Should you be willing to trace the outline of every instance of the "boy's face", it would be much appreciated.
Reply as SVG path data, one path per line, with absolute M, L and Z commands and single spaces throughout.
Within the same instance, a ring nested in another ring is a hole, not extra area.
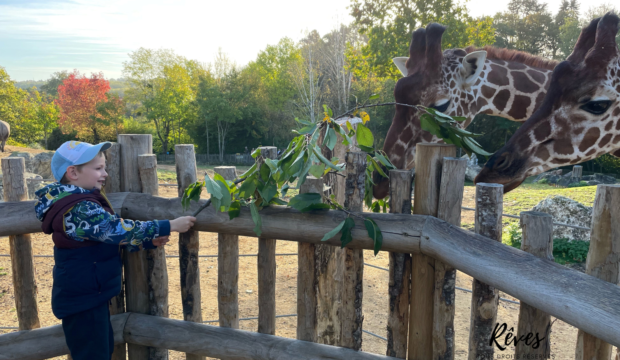
M 80 171 L 74 166 L 69 166 L 67 169 L 67 175 L 70 184 L 78 186 L 91 191 L 94 188 L 101 190 L 108 175 L 105 169 L 106 164 L 105 161 L 105 157 L 101 153 L 92 160 L 81 167 Z

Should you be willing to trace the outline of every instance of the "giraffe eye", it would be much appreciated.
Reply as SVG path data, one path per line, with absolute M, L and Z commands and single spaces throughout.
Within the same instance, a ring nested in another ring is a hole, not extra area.
M 448 108 L 450 104 L 450 102 L 449 100 L 444 103 L 439 105 L 433 104 L 431 107 L 440 112 L 445 112 Z
M 586 111 L 595 115 L 600 115 L 606 112 L 609 108 L 612 102 L 613 101 L 607 100 L 603 100 L 601 101 L 589 101 L 585 104 L 580 107 L 581 109 Z

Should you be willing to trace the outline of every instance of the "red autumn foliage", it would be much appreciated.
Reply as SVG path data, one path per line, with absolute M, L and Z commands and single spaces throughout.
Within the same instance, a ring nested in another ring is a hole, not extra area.
M 91 74 L 90 78 L 80 74 L 76 69 L 63 82 L 58 88 L 58 98 L 56 102 L 60 109 L 60 115 L 59 124 L 64 131 L 76 130 L 78 138 L 90 140 L 97 144 L 103 138 L 108 138 L 115 133 L 115 128 L 109 124 L 101 122 L 98 110 L 98 105 L 108 101 L 106 94 L 110 89 L 109 81 L 104 79 L 103 73 Z

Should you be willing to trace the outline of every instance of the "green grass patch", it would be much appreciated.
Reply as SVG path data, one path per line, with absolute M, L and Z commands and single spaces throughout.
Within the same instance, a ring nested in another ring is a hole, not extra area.
M 541 201 L 550 196 L 559 195 L 569 198 L 581 203 L 586 206 L 592 207 L 596 192 L 596 186 L 587 186 L 568 188 L 558 188 L 543 184 L 529 183 L 531 184 L 524 184 L 504 195 L 504 213 L 514 215 L 518 215 L 523 211 L 529 211 Z
M 175 183 L 177 182 L 177 178 L 176 171 L 169 170 L 160 168 L 157 169 L 158 179 L 160 182 Z M 205 171 L 206 171 L 211 178 L 214 174 L 213 168 L 221 165 L 198 165 L 198 172 L 199 178 L 203 176 Z M 248 170 L 251 166 L 236 166 L 237 173 L 240 175 L 244 172 Z
M 580 263 L 586 260 L 589 249 L 589 242 L 576 240 L 560 239 L 553 239 L 553 254 L 555 262 L 563 265 L 569 263 Z M 505 227 L 502 238 L 502 242 L 507 245 L 520 249 L 522 242 L 522 232 L 518 222 L 512 222 L 507 226 Z

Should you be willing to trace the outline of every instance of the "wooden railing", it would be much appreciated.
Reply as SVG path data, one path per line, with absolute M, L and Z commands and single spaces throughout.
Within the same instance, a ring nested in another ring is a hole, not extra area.
M 544 338 L 540 347 L 516 346 L 518 355 L 547 355 L 550 348 L 549 320 L 552 315 L 580 329 L 576 353 L 582 358 L 602 358 L 620 343 L 620 290 L 618 286 L 618 246 L 620 242 L 620 187 L 600 185 L 596 196 L 592 237 L 586 275 L 552 262 L 551 218 L 543 213 L 522 213 L 523 251 L 499 243 L 501 234 L 502 186 L 478 183 L 476 198 L 476 234 L 460 228 L 460 212 L 463 194 L 464 160 L 454 159 L 454 147 L 442 145 L 418 145 L 416 164 L 415 203 L 411 206 L 411 172 L 391 171 L 391 214 L 362 213 L 374 220 L 383 231 L 383 251 L 390 251 L 390 287 L 386 290 L 390 305 L 387 311 L 388 341 L 385 357 L 359 351 L 362 342 L 363 308 L 361 250 L 374 248 L 361 219 L 356 219 L 352 242 L 341 251 L 339 237 L 321 242 L 322 237 L 347 216 L 339 211 L 301 212 L 278 206 L 262 209 L 262 239 L 275 239 L 299 242 L 297 340 L 274 337 L 275 294 L 272 289 L 275 248 L 266 243 L 259 250 L 259 294 L 263 293 L 259 307 L 259 334 L 239 330 L 238 289 L 238 236 L 255 237 L 252 215 L 244 209 L 234 221 L 210 207 L 200 213 L 191 232 L 178 241 L 184 321 L 166 319 L 167 300 L 166 261 L 164 249 L 137 253 L 125 263 L 126 297 L 118 299 L 113 320 L 117 347 L 116 359 L 125 358 L 124 343 L 129 344 L 129 359 L 167 358 L 167 349 L 187 352 L 189 358 L 211 357 L 249 359 L 293 358 L 298 359 L 454 359 L 454 295 L 456 269 L 474 277 L 469 353 L 471 358 L 482 358 L 496 351 L 489 340 L 496 320 L 499 289 L 522 301 L 517 336 L 538 333 Z M 119 140 L 122 157 L 115 160 L 123 176 L 117 189 L 131 192 L 112 192 L 107 196 L 121 217 L 139 220 L 170 219 L 185 215 L 178 198 L 157 198 L 153 162 L 148 141 L 135 134 Z M 42 359 L 68 353 L 59 326 L 34 330 L 39 324 L 31 320 L 38 312 L 32 305 L 34 279 L 28 280 L 28 274 L 33 272 L 32 253 L 12 251 L 12 259 L 14 282 L 21 331 L 0 336 L 0 359 Z M 219 327 L 201 324 L 197 240 L 200 231 L 218 233 L 218 287 Z M 10 236 L 11 247 L 31 242 L 25 234 L 40 232 L 40 223 L 34 215 L 34 201 L 13 201 L 0 204 L 0 236 Z M 365 157 L 350 153 L 346 157 L 348 171 L 345 204 L 360 213 Z M 192 146 L 176 146 L 179 192 L 196 178 Z M 4 185 L 6 199 L 14 199 L 12 191 L 20 191 L 18 170 L 5 171 Z M 310 179 L 301 192 L 322 191 L 321 180 Z M 235 175 L 229 169 L 215 169 L 229 179 Z M 1 160 L 3 169 L 18 160 L 7 158 Z M 192 203 L 190 212 L 204 203 Z M 136 174 L 130 174 L 132 164 L 136 165 Z M 126 300 L 126 311 L 119 304 Z

